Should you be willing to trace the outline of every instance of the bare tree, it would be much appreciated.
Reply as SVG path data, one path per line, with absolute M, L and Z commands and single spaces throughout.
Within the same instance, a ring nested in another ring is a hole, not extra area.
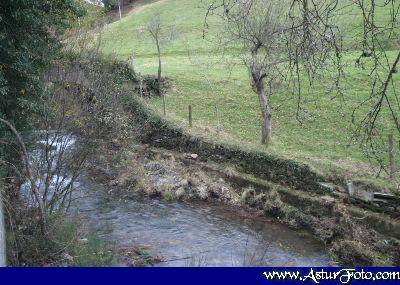
M 353 5 L 356 5 L 358 13 L 362 16 L 362 27 L 363 33 L 356 39 L 360 50 L 360 54 L 356 61 L 356 66 L 368 74 L 369 86 L 371 86 L 370 92 L 353 112 L 353 122 L 356 126 L 355 139 L 359 141 L 367 157 L 379 163 L 380 168 L 389 174 L 390 164 L 387 160 L 387 137 L 385 132 L 394 133 L 399 141 L 400 141 L 400 99 L 397 88 L 398 84 L 394 78 L 400 64 L 400 2 L 395 0 L 380 1 L 370 0 L 356 0 Z M 382 13 L 384 10 L 388 16 L 384 18 L 379 18 L 377 13 Z M 400 142 L 399 142 L 398 147 L 400 151 Z
M 20 183 L 19 197 L 28 216 L 33 209 L 36 214 L 42 234 L 48 237 L 49 231 L 49 217 L 67 212 L 72 201 L 77 179 L 82 173 L 84 165 L 89 155 L 93 154 L 101 140 L 105 140 L 116 137 L 115 128 L 118 123 L 118 135 L 124 134 L 125 119 L 117 115 L 121 113 L 122 108 L 118 100 L 118 92 L 111 94 L 108 89 L 113 76 L 103 70 L 108 67 L 99 66 L 97 59 L 97 51 L 90 48 L 87 52 L 81 51 L 86 64 L 59 60 L 46 74 L 43 79 L 46 83 L 47 92 L 40 98 L 38 116 L 32 117 L 38 130 L 29 135 L 29 139 L 35 146 L 29 151 L 25 143 L 28 138 L 22 136 L 11 122 L 0 118 L 0 123 L 5 125 L 9 128 L 15 139 L 0 141 L 13 147 L 21 158 L 21 165 L 15 165 L 10 161 L 0 160 L 0 164 L 7 165 Z
M 370 95 L 362 99 L 361 103 L 353 110 L 353 122 L 356 128 L 354 139 L 359 142 L 367 157 L 379 163 L 381 170 L 387 171 L 387 150 L 387 142 L 385 133 L 395 130 L 400 141 L 400 100 L 397 89 L 398 85 L 394 78 L 400 64 L 399 40 L 400 34 L 400 2 L 396 0 L 377 1 L 373 0 L 359 0 L 344 2 L 337 0 L 316 1 L 308 0 L 287 0 L 280 4 L 282 10 L 286 10 L 288 23 L 285 25 L 284 38 L 289 61 L 287 67 L 288 75 L 285 80 L 297 91 L 297 105 L 296 118 L 299 118 L 301 98 L 302 94 L 299 71 L 303 71 L 311 82 L 316 78 L 316 74 L 329 62 L 334 63 L 336 72 L 329 72 L 324 75 L 333 76 L 332 80 L 339 93 L 345 96 L 345 90 L 340 89 L 340 85 L 344 78 L 344 69 L 341 59 L 346 49 L 341 47 L 345 44 L 342 40 L 342 35 L 348 27 L 338 27 L 334 22 L 339 22 L 336 17 L 362 19 L 362 27 L 353 26 L 352 29 L 361 28 L 362 33 L 351 33 L 351 46 L 346 46 L 354 51 L 361 51 L 355 61 L 356 66 L 363 70 L 362 74 L 367 74 L 370 88 Z M 204 23 L 205 31 L 207 30 L 209 17 L 216 14 L 228 20 L 233 11 L 244 5 L 251 7 L 258 4 L 261 0 L 213 0 L 207 2 L 207 10 Z M 353 84 L 365 84 L 364 80 Z M 389 123 L 382 125 L 383 120 Z
M 40 226 L 42 233 L 45 233 L 46 227 L 46 218 L 44 206 L 41 202 L 40 195 L 39 191 L 35 182 L 35 178 L 32 170 L 28 152 L 25 144 L 20 134 L 13 125 L 12 123 L 4 119 L 0 118 L 0 122 L 4 124 L 9 128 L 16 139 L 16 143 L 20 149 L 23 167 L 22 171 L 19 170 L 17 166 L 14 165 L 10 162 L 5 161 L 1 161 L 2 164 L 12 167 L 13 171 L 17 172 L 18 175 L 20 175 L 19 179 L 25 179 L 29 184 L 31 193 L 37 203 L 36 206 L 38 211 L 39 221 Z M 24 176 L 21 174 L 24 173 Z
M 1 168 L 7 166 L 6 179 L 9 185 L 5 202 L 5 206 L 13 240 L 12 249 L 14 262 L 19 263 L 21 248 L 25 248 L 25 243 L 31 244 L 31 237 L 38 229 L 43 236 L 47 252 L 49 242 L 53 241 L 57 223 L 72 201 L 79 198 L 73 194 L 78 177 L 82 173 L 87 157 L 97 152 L 104 141 L 121 143 L 127 135 L 133 133 L 127 115 L 122 115 L 123 109 L 121 102 L 122 87 L 116 84 L 115 69 L 116 58 L 111 56 L 101 58 L 105 61 L 99 61 L 100 35 L 93 41 L 93 33 L 82 31 L 79 38 L 73 38 L 65 48 L 66 52 L 74 53 L 74 57 L 62 57 L 53 62 L 53 66 L 43 75 L 46 89 L 42 96 L 38 96 L 37 111 L 30 117 L 38 132 L 20 133 L 11 122 L 0 118 L 0 124 L 8 127 L 13 135 L 2 138 L 0 143 L 14 150 L 15 156 L 0 161 Z M 32 245 L 39 253 L 42 245 Z M 129 87 L 124 87 L 127 93 L 131 91 Z M 114 92 L 109 92 L 112 85 Z
M 251 87 L 258 97 L 261 110 L 262 121 L 261 138 L 262 143 L 269 144 L 272 138 L 272 117 L 270 105 L 270 98 L 275 91 L 273 86 L 275 81 L 279 80 L 276 75 L 280 74 L 279 65 L 282 63 L 281 54 L 284 48 L 281 38 L 285 23 L 285 15 L 274 1 L 268 1 L 248 2 L 244 1 L 239 3 L 227 13 L 225 15 L 224 31 L 227 33 L 221 35 L 231 43 L 232 40 L 240 45 L 241 50 L 239 56 L 249 72 Z
M 322 20 L 311 20 L 303 21 L 300 16 L 302 11 L 309 13 L 323 7 L 329 10 L 330 5 L 326 2 L 317 7 L 307 7 L 292 5 L 290 1 L 260 0 L 244 0 L 242 1 L 217 1 L 210 5 L 208 11 L 217 13 L 223 20 L 223 32 L 221 36 L 221 43 L 227 48 L 234 51 L 240 48 L 237 55 L 248 71 L 252 88 L 259 98 L 262 119 L 261 140 L 263 144 L 269 144 L 272 139 L 272 116 L 270 102 L 270 98 L 283 86 L 295 85 L 298 96 L 298 106 L 300 106 L 300 78 L 302 71 L 307 74 L 310 81 L 314 80 L 315 74 L 322 65 L 332 58 L 332 49 L 337 48 L 338 38 L 334 25 L 330 25 L 331 17 L 326 17 Z
M 48 218 L 56 213 L 60 213 L 68 209 L 74 187 L 74 184 L 80 173 L 88 153 L 87 149 L 79 149 L 73 145 L 76 137 L 69 132 L 67 127 L 69 119 L 67 113 L 67 106 L 66 102 L 61 102 L 60 97 L 56 94 L 47 95 L 43 103 L 43 116 L 40 123 L 41 130 L 36 132 L 31 135 L 30 139 L 37 142 L 38 147 L 30 152 L 28 151 L 23 138 L 11 123 L 5 120 L 0 118 L 0 122 L 7 125 L 16 138 L 16 144 L 21 151 L 22 163 L 22 169 L 8 162 L 0 161 L 1 163 L 11 167 L 22 183 L 20 194 L 22 202 L 27 205 L 27 209 L 35 209 L 37 213 L 40 227 L 42 234 L 47 234 L 48 226 Z
M 150 35 L 157 48 L 158 62 L 157 85 L 157 91 L 159 96 L 162 96 L 163 102 L 163 109 L 164 117 L 166 114 L 166 106 L 165 95 L 162 91 L 162 60 L 161 58 L 163 49 L 170 44 L 176 39 L 176 33 L 174 28 L 170 28 L 163 24 L 162 17 L 160 12 L 156 12 L 150 19 L 146 26 L 146 30 Z

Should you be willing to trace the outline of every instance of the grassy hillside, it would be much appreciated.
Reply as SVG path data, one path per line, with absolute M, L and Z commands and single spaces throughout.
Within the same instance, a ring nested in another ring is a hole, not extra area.
M 329 90 L 329 79 L 321 79 L 317 85 L 303 89 L 303 102 L 302 125 L 297 121 L 294 115 L 296 100 L 288 93 L 282 92 L 272 97 L 273 115 L 273 144 L 267 148 L 260 144 L 260 122 L 258 98 L 251 90 L 246 70 L 240 66 L 228 66 L 221 56 L 212 39 L 211 32 L 205 41 L 202 37 L 205 11 L 199 0 L 162 0 L 143 7 L 120 21 L 107 26 L 102 37 L 103 50 L 108 53 L 115 53 L 122 58 L 127 59 L 134 55 L 135 68 L 142 73 L 156 73 L 157 65 L 156 49 L 144 28 L 150 17 L 157 11 L 162 11 L 163 21 L 170 27 L 175 26 L 178 33 L 178 39 L 165 49 L 163 60 L 164 75 L 173 79 L 174 86 L 167 96 L 167 106 L 168 118 L 187 128 L 188 105 L 192 105 L 193 111 L 194 127 L 191 131 L 211 138 L 265 151 L 302 161 L 325 173 L 338 174 L 354 178 L 371 178 L 371 165 L 358 145 L 351 140 L 354 128 L 351 122 L 352 111 L 369 94 L 368 75 L 353 66 L 358 54 L 351 51 L 355 44 L 350 36 L 346 38 L 346 46 L 348 53 L 344 60 L 346 64 L 347 79 L 342 86 L 344 91 L 343 96 Z M 361 32 L 361 18 L 351 13 L 337 18 L 338 23 L 347 30 L 347 35 L 354 35 Z M 216 130 L 215 105 L 220 109 L 223 130 L 219 135 Z M 153 108 L 161 111 L 162 103 L 160 99 L 151 99 L 148 104 Z M 379 122 L 382 129 L 388 132 L 392 127 L 388 120 Z M 217 30 L 217 20 L 211 20 L 211 31 Z M 379 11 L 378 19 L 385 18 L 385 11 Z M 397 85 L 400 81 L 400 72 L 394 78 Z M 395 44 L 388 42 L 388 48 L 396 48 Z M 366 109 L 360 111 L 355 115 L 360 116 Z M 395 51 L 388 54 L 394 57 Z

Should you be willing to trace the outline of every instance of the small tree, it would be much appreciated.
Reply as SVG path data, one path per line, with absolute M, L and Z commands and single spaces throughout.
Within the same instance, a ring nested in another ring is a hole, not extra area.
M 300 75 L 303 71 L 311 81 L 322 63 L 327 62 L 330 57 L 335 57 L 335 53 L 330 52 L 336 48 L 336 31 L 329 14 L 325 17 L 311 20 L 308 15 L 320 10 L 329 10 L 331 3 L 311 4 L 301 5 L 290 1 L 264 0 L 230 0 L 222 1 L 216 0 L 209 5 L 206 17 L 215 13 L 223 19 L 223 27 L 220 41 L 225 49 L 229 49 L 231 53 L 237 52 L 236 56 L 248 70 L 252 89 L 258 95 L 262 118 L 262 133 L 261 140 L 263 144 L 270 144 L 272 137 L 272 117 L 270 99 L 284 83 L 294 90 L 298 90 L 298 107 L 300 102 Z M 298 116 L 299 107 L 296 115 Z
M 161 89 L 162 73 L 162 62 L 161 58 L 163 49 L 170 44 L 176 39 L 176 34 L 174 28 L 169 28 L 165 26 L 162 20 L 161 13 L 157 11 L 150 19 L 146 26 L 146 30 L 150 35 L 157 48 L 158 62 L 157 85 L 157 92 L 160 97 L 162 95 L 163 101 L 163 108 L 164 116 L 166 115 L 166 111 L 165 94 L 163 94 Z
M 239 56 L 249 73 L 251 86 L 254 92 L 258 95 L 262 119 L 261 139 L 263 144 L 270 144 L 272 137 L 272 117 L 270 105 L 270 98 L 275 91 L 273 88 L 275 80 L 278 80 L 277 75 L 280 74 L 279 70 L 279 66 L 282 62 L 281 54 L 284 49 L 284 41 L 282 41 L 282 34 L 285 28 L 285 15 L 280 5 L 278 6 L 276 1 L 264 1 L 248 2 L 238 2 L 236 7 L 226 14 L 224 26 L 225 35 L 228 40 L 228 44 L 233 44 L 238 43 L 241 47 Z

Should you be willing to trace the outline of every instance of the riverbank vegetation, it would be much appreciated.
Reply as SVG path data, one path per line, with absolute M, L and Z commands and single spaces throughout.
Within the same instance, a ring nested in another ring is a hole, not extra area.
M 80 63 L 88 68 L 97 67 L 91 74 L 94 78 L 83 78 L 79 73 L 71 76 L 70 65 L 64 66 L 65 61 L 71 64 L 70 55 L 61 40 L 67 30 L 69 35 L 78 26 L 80 20 L 91 7 L 80 1 L 30 1 L 18 4 L 13 1 L 3 1 L 1 5 L 1 40 L 0 48 L 2 55 L 0 60 L 1 102 L 0 106 L 1 134 L 0 156 L 2 180 L 2 193 L 7 231 L 7 260 L 9 265 L 28 266 L 36 265 L 47 266 L 74 265 L 111 265 L 114 260 L 111 253 L 89 233 L 84 223 L 80 222 L 78 217 L 68 215 L 77 179 L 81 175 L 87 159 L 92 154 L 100 140 L 109 140 L 110 130 L 107 126 L 118 127 L 117 104 L 108 105 L 112 101 L 100 90 L 105 85 L 99 84 L 106 75 L 114 80 L 103 80 L 110 84 L 120 79 L 119 69 L 101 76 L 100 68 L 105 67 L 113 69 L 111 61 L 102 66 L 90 64 L 96 57 L 85 56 L 82 48 L 80 56 L 86 57 L 86 61 Z M 102 94 L 94 104 L 90 86 L 85 87 L 74 84 L 86 80 L 97 86 L 96 94 Z M 86 23 L 93 23 L 85 18 Z
M 33 173 L 30 172 L 27 154 L 27 148 L 24 142 L 27 135 L 35 129 L 36 118 L 42 115 L 43 102 L 47 100 L 48 94 L 41 78 L 44 72 L 58 56 L 62 45 L 58 39 L 70 25 L 79 17 L 83 16 L 85 11 L 83 6 L 73 1 L 22 1 L 1 1 L 0 20 L 1 24 L 0 33 L 1 38 L 0 79 L 1 84 L 0 91 L 0 116 L 1 120 L 0 129 L 1 142 L 0 147 L 0 158 L 3 182 L 2 196 L 5 197 L 4 205 L 8 230 L 8 260 L 10 264 L 19 265 L 28 261 L 41 263 L 42 259 L 37 257 L 48 252 L 47 249 L 53 246 L 44 235 L 46 226 L 50 226 L 51 222 L 45 215 L 43 207 L 39 206 L 28 209 L 25 205 L 19 203 L 19 187 L 28 176 L 33 183 Z M 37 193 L 33 187 L 32 193 Z

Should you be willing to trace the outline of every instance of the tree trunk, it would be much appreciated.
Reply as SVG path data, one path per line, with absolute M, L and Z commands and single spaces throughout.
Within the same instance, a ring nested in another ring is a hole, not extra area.
M 119 0 L 118 3 L 119 17 L 121 21 L 122 18 L 121 3 L 121 0 Z
M 160 65 L 162 65 L 161 61 L 161 57 L 159 54 L 159 59 L 158 74 L 158 82 L 160 86 L 161 84 L 161 70 L 162 66 Z
M 161 51 L 160 46 L 158 41 L 157 39 L 156 45 L 157 43 L 158 59 L 158 74 L 157 78 L 158 84 L 158 90 L 159 96 L 161 93 L 161 76 L 162 68 L 161 55 Z
M 46 226 L 47 222 L 45 209 L 41 199 L 40 198 L 40 194 L 37 188 L 34 177 L 33 178 L 31 167 L 30 168 L 29 156 L 24 142 L 22 138 L 19 133 L 12 124 L 8 121 L 0 118 L 0 122 L 5 123 L 15 136 L 22 150 L 22 157 L 24 164 L 25 169 L 27 178 L 30 183 L 32 193 L 38 205 L 37 209 L 39 213 L 39 223 L 41 230 L 42 234 L 46 234 Z
M 263 80 L 259 80 L 253 83 L 253 88 L 254 90 L 257 94 L 259 98 L 260 108 L 261 106 L 262 123 L 261 140 L 262 144 L 266 144 L 266 145 L 270 144 L 270 143 L 272 139 L 272 119 L 271 112 L 269 104 L 269 96 L 265 91 L 264 81 Z
M 166 116 L 166 101 L 165 94 L 161 92 L 161 76 L 162 68 L 161 55 L 161 51 L 160 46 L 158 40 L 156 40 L 158 55 L 159 64 L 158 65 L 158 72 L 157 81 L 158 85 L 157 88 L 158 96 L 162 96 L 163 104 L 163 115 Z

